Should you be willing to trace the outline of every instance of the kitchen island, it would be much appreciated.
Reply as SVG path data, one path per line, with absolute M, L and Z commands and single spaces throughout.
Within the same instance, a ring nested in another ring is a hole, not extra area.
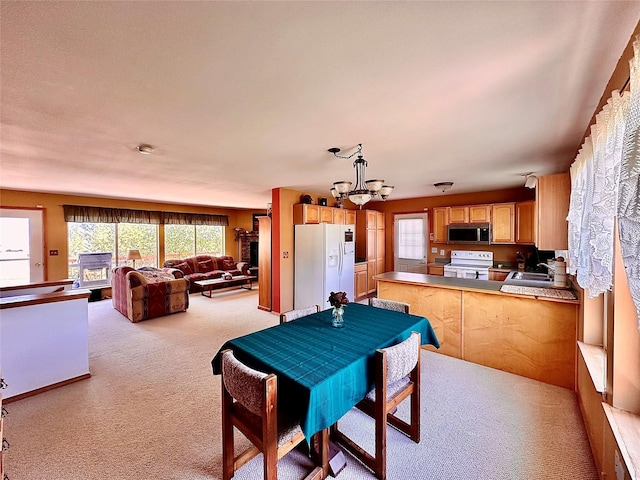
M 577 327 L 578 321 L 579 301 L 537 296 L 512 294 L 500 292 L 503 282 L 495 281 L 455 278 L 403 272 L 389 272 L 375 276 L 379 298 L 405 302 L 411 304 L 411 313 L 429 318 L 441 344 L 440 353 L 570 389 L 575 389 Z

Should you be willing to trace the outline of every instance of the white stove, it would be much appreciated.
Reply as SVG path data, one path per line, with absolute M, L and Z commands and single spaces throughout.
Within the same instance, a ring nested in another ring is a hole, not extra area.
M 471 279 L 488 280 L 489 276 L 489 268 L 493 266 L 493 252 L 489 251 L 475 251 L 453 250 L 451 253 L 451 263 L 444 265 L 444 276 Z

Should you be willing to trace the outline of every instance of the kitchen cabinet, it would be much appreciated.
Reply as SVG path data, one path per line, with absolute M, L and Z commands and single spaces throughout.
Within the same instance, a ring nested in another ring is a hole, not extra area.
M 337 222 L 334 222 L 334 208 L 330 207 L 321 206 L 319 207 L 320 211 L 320 223 L 327 223 L 332 224 Z
M 535 222 L 535 202 L 533 201 L 515 203 L 515 217 L 516 221 L 515 232 L 515 242 L 518 244 L 534 244 L 536 235 Z
M 444 274 L 444 265 L 440 263 L 429 263 L 427 266 L 427 273 L 430 275 L 436 275 L 443 276 Z
M 468 207 L 469 209 L 469 223 L 490 223 L 491 219 L 492 205 L 473 205 Z
M 384 213 L 372 210 L 359 210 L 356 214 L 356 257 L 363 259 L 367 262 L 367 283 L 368 293 L 374 293 L 376 290 L 376 281 L 372 278 L 376 275 L 385 271 L 385 234 Z
M 294 224 L 316 224 L 320 223 L 320 207 L 316 205 L 304 204 L 295 204 L 294 207 Z
M 454 207 L 449 207 L 448 217 L 449 219 L 449 224 L 464 223 L 469 223 L 469 206 L 456 206 Z
M 368 293 L 368 267 L 367 263 L 357 263 L 354 268 L 354 285 L 355 289 L 354 294 L 356 301 L 366 297 Z
M 566 220 L 568 213 L 571 186 L 569 173 L 563 173 L 538 177 L 536 192 L 536 210 L 537 216 L 536 245 L 539 250 L 568 250 L 568 224 Z
M 325 206 L 306 204 L 294 204 L 293 224 L 314 224 L 323 223 L 340 224 L 355 225 L 356 221 L 356 211 Z
M 447 243 L 447 226 L 449 223 L 449 207 L 437 207 L 433 209 L 433 213 L 432 217 L 433 227 L 432 231 L 433 235 L 432 243 Z
M 511 244 L 515 243 L 515 203 L 502 203 L 500 204 L 493 204 L 492 209 L 492 216 L 493 220 L 492 225 L 492 244 Z
M 355 225 L 356 223 L 356 211 L 354 210 L 350 210 L 342 209 L 345 213 L 345 220 L 344 224 L 349 225 Z
M 271 233 L 272 229 L 270 217 L 258 217 L 259 226 L 258 229 L 259 234 L 258 255 L 258 279 L 259 285 L 258 308 L 265 311 L 271 311 L 272 303 L 271 305 L 272 267 L 272 237 Z

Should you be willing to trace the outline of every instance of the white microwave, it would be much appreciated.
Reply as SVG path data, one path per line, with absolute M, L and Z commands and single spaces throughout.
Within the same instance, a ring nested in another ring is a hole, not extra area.
M 466 224 L 451 224 L 447 226 L 447 243 L 452 244 L 462 244 L 487 245 L 491 243 L 491 224 L 487 223 L 470 223 Z

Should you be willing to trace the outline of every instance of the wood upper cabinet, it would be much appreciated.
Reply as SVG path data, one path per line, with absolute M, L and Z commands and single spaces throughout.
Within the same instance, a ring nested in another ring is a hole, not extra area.
M 334 208 L 330 207 L 321 206 L 319 207 L 320 211 L 320 223 L 327 223 L 331 224 L 334 223 Z
M 333 218 L 333 223 L 336 224 L 345 224 L 345 210 L 337 208 L 332 208 Z
M 356 223 L 356 211 L 354 210 L 343 210 L 345 213 L 345 222 L 343 222 L 347 225 L 355 225 Z
M 433 209 L 433 231 L 432 229 L 433 237 L 433 243 L 447 243 L 447 226 L 449 222 L 448 217 L 449 212 L 449 208 L 445 207 L 437 207 Z
M 294 207 L 293 224 L 312 224 L 325 223 L 340 224 L 355 225 L 356 221 L 356 211 L 325 206 L 306 204 L 296 204 Z
M 448 218 L 448 224 L 463 223 L 469 223 L 469 206 L 456 206 L 454 207 L 449 207 Z
M 515 234 L 515 242 L 518 244 L 534 244 L 536 239 L 535 224 L 535 201 L 529 201 L 527 202 L 515 203 L 515 217 L 516 221 Z
M 515 243 L 515 203 L 503 203 L 501 204 L 494 204 L 492 207 L 492 216 L 493 220 L 492 225 L 492 244 L 511 244 Z
M 294 207 L 294 224 L 316 224 L 320 223 L 320 207 L 316 205 L 304 204 L 295 204 Z
M 569 173 L 551 175 L 538 177 L 536 191 L 537 227 L 536 238 L 537 236 L 536 246 L 542 250 L 566 250 L 568 246 L 568 224 L 566 220 L 568 212 L 571 186 Z
M 473 205 L 468 207 L 469 209 L 469 223 L 490 223 L 491 219 L 492 205 Z
M 385 267 L 385 232 L 384 213 L 372 210 L 358 210 L 356 214 L 356 257 L 367 261 L 367 293 L 372 293 L 376 291 L 376 281 L 372 278 L 379 273 L 384 273 Z

